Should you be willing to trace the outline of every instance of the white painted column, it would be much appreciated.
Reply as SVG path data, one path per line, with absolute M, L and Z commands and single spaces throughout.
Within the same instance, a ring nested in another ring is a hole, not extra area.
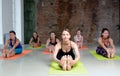
M 24 20 L 23 17 L 23 0 L 13 0 L 13 28 L 16 32 L 16 36 L 17 36 L 23 45 L 24 42 L 24 33 L 23 20 Z
M 3 44 L 3 33 L 2 20 L 2 0 L 0 0 L 0 44 Z

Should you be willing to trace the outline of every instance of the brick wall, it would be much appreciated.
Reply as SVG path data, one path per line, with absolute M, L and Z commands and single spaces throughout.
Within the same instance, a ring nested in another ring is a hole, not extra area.
M 59 39 L 60 37 L 61 39 L 61 31 L 66 27 L 70 29 L 72 36 L 73 36 L 78 28 L 80 28 L 84 37 L 84 41 L 89 43 L 94 42 L 94 39 L 97 38 L 98 35 L 100 31 L 103 27 L 106 27 L 110 29 L 111 33 L 111 37 L 114 39 L 115 43 L 117 43 L 119 39 L 119 33 L 118 33 L 116 25 L 120 24 L 119 23 L 119 0 L 38 0 L 37 5 L 37 30 L 41 37 L 41 40 L 44 44 L 49 36 L 49 32 L 51 31 L 55 31 Z

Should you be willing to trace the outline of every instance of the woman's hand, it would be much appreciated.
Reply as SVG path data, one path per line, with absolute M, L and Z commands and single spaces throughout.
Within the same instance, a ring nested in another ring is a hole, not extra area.
M 76 63 L 75 60 L 72 60 L 71 62 L 71 66 L 72 66 Z
M 15 50 L 13 48 L 9 50 L 9 54 L 10 53 Z

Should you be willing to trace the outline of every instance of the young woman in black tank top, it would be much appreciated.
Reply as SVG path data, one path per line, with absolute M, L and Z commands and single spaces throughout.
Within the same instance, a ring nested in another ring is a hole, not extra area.
M 64 29 L 66 30 L 63 30 L 62 35 L 62 42 L 59 42 L 55 47 L 55 51 L 53 55 L 55 61 L 59 63 L 58 64 L 62 67 L 63 70 L 71 70 L 71 67 L 75 65 L 74 64 L 78 62 L 80 58 L 80 55 L 78 49 L 77 44 L 72 41 L 70 41 L 70 38 L 71 36 L 68 29 Z
M 46 47 L 50 52 L 54 52 L 54 48 L 55 46 L 59 41 L 60 40 L 56 38 L 55 32 L 51 32 L 50 34 L 50 38 L 48 39 L 46 43 Z
M 37 32 L 34 32 L 33 35 L 30 40 L 29 43 L 33 48 L 40 47 L 41 43 L 40 41 L 40 37 L 39 37 Z

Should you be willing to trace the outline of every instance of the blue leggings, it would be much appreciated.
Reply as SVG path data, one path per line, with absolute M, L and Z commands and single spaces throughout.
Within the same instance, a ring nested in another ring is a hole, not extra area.
M 15 51 L 15 54 L 21 54 L 22 52 L 22 48 L 17 48 L 13 51 Z

